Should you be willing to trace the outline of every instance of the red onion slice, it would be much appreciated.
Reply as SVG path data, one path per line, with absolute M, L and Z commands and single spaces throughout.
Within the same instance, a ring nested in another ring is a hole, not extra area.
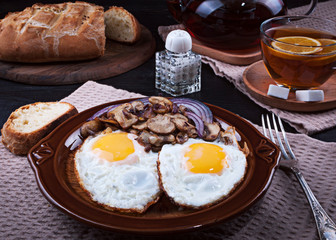
M 196 129 L 199 137 L 201 138 L 203 137 L 204 129 L 204 123 L 203 121 L 199 116 L 192 112 L 186 112 L 186 116 L 192 120 L 195 124 Z
M 172 101 L 172 102 L 177 104 L 178 106 L 181 105 L 185 106 L 187 108 L 192 112 L 201 117 L 201 118 L 204 122 L 211 123 L 213 122 L 213 115 L 211 111 L 208 106 L 207 106 L 201 102 L 193 99 L 181 98 L 174 98 L 170 100 Z
M 145 97 L 147 98 L 144 98 L 136 100 L 134 101 L 140 101 L 144 103 L 146 105 L 150 103 L 148 99 L 149 99 L 149 97 Z
M 173 103 L 173 107 L 172 112 L 174 114 L 178 113 L 179 110 L 177 104 L 175 103 Z

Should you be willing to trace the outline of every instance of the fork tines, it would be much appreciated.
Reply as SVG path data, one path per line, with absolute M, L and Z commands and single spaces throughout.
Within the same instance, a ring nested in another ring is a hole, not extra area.
M 283 157 L 286 159 L 292 158 L 295 159 L 295 156 L 290 146 L 280 117 L 278 116 L 277 115 L 278 121 L 278 123 L 280 127 L 285 144 L 290 156 L 290 158 L 288 155 L 281 140 L 281 139 L 278 128 L 276 118 L 275 120 L 275 115 L 273 112 L 272 115 L 273 124 L 275 132 L 278 142 L 278 144 L 282 153 Z M 276 143 L 275 139 L 272 132 L 272 129 L 269 117 L 270 116 L 266 115 L 267 128 L 268 128 L 271 141 L 275 143 Z M 262 123 L 263 131 L 265 136 L 268 137 L 264 116 L 263 114 L 262 117 Z

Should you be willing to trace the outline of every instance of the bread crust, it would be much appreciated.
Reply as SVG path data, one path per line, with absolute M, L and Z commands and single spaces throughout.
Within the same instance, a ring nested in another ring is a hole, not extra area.
M 42 102 L 37 102 L 35 103 L 26 105 L 21 107 L 17 109 L 11 114 L 1 130 L 2 138 L 2 142 L 6 148 L 10 150 L 13 153 L 17 155 L 26 155 L 31 148 L 36 144 L 44 137 L 47 135 L 60 124 L 72 116 L 78 113 L 77 109 L 72 105 L 68 103 L 63 102 L 61 103 L 69 105 L 69 110 L 65 113 L 60 116 L 55 116 L 55 119 L 45 125 L 41 128 L 31 132 L 27 133 L 16 130 L 13 125 L 13 121 L 15 118 L 15 114 L 34 105 L 40 104 Z M 47 104 L 54 104 L 59 102 L 50 102 Z
M 17 62 L 37 63 L 42 62 L 67 61 L 84 60 L 96 58 L 102 56 L 105 50 L 105 40 L 104 13 L 103 7 L 88 3 L 78 1 L 74 3 L 69 2 L 57 4 L 35 4 L 31 7 L 29 7 L 20 12 L 8 13 L 6 17 L 0 21 L 0 60 L 6 61 Z
M 127 41 L 120 39 L 116 39 L 110 36 L 109 36 L 108 32 L 111 31 L 113 31 L 113 26 L 106 25 L 106 36 L 109 39 L 121 42 L 128 43 L 132 44 L 139 40 L 141 35 L 141 27 L 139 22 L 138 21 L 132 14 L 122 7 L 115 6 L 111 6 L 106 12 L 105 10 L 105 16 L 108 14 L 113 14 L 111 15 L 118 13 L 124 15 L 123 18 L 125 19 L 129 19 L 131 22 L 130 26 L 129 26 L 132 30 L 134 34 L 133 33 L 133 38 L 128 41 Z M 106 20 L 105 23 L 106 24 Z

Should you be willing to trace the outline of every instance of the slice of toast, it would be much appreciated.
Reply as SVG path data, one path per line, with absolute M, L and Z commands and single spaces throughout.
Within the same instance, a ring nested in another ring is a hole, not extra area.
M 135 17 L 125 9 L 121 7 L 111 6 L 104 14 L 105 30 L 105 34 L 108 39 L 114 40 L 120 42 L 129 43 L 133 43 L 137 41 L 140 37 L 141 32 L 141 28 L 139 23 Z
M 27 154 L 31 147 L 32 147 L 40 140 L 48 134 L 61 123 L 70 117 L 78 113 L 77 109 L 71 104 L 64 102 L 38 102 L 26 105 L 19 108 L 13 112 L 11 114 L 1 130 L 3 145 L 13 153 L 19 155 L 23 155 Z

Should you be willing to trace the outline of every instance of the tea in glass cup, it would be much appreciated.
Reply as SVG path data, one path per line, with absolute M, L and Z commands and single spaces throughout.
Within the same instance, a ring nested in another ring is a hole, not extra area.
M 260 27 L 261 37 L 261 46 L 264 63 L 269 74 L 278 85 L 287 87 L 294 90 L 299 89 L 306 89 L 317 88 L 327 81 L 336 69 L 336 22 L 328 20 L 305 16 L 283 16 L 269 19 L 263 22 Z

